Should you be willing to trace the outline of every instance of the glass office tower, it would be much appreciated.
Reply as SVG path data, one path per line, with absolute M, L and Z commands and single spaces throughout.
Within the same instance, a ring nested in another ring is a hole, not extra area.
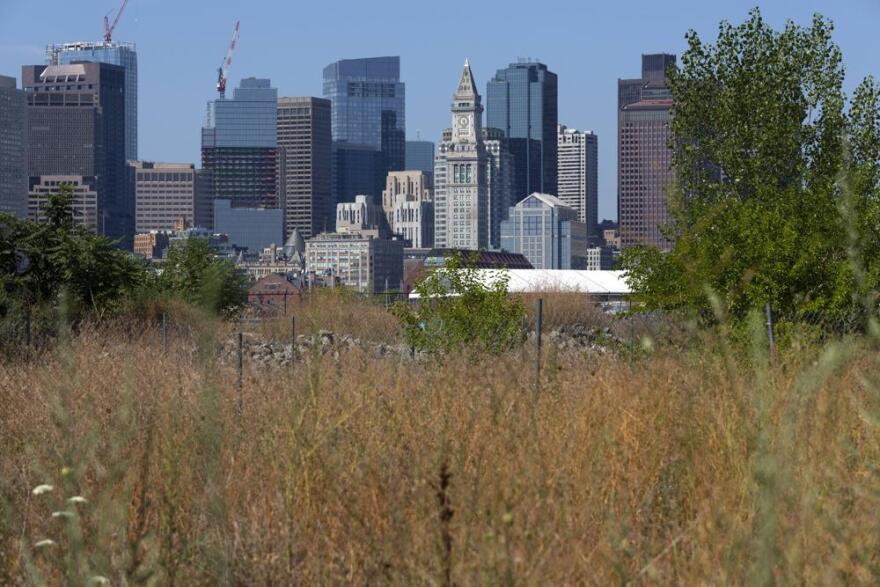
M 406 149 L 405 166 L 407 171 L 421 171 L 433 174 L 434 158 L 435 146 L 433 142 L 429 141 L 416 140 L 416 141 L 406 141 Z
M 405 85 L 400 80 L 400 60 L 397 56 L 340 60 L 325 67 L 323 74 L 323 96 L 331 101 L 331 120 L 334 154 L 334 196 L 336 202 L 350 202 L 358 194 L 368 195 L 378 204 L 388 171 L 403 170 L 405 165 Z M 372 150 L 381 154 L 377 159 L 364 152 Z
M 510 208 L 508 219 L 501 223 L 501 246 L 504 251 L 522 254 L 526 257 L 535 269 L 582 269 L 586 267 L 587 247 L 587 226 L 578 220 L 578 212 L 552 195 L 534 193 Z
M 125 159 L 130 160 L 138 160 L 138 83 L 137 54 L 135 45 L 131 43 L 122 43 L 113 41 L 109 43 L 99 42 L 100 43 L 81 42 L 50 46 L 49 51 L 50 63 L 61 64 L 67 64 L 77 61 L 90 61 L 122 66 L 125 71 L 124 75 L 125 107 Z
M 206 123 L 202 130 L 202 168 L 211 172 L 205 177 L 209 181 L 210 199 L 228 198 L 234 207 L 251 207 L 280 208 L 277 186 L 277 91 L 268 79 L 246 78 L 241 80 L 239 87 L 234 89 L 232 99 L 219 98 L 209 102 Z
M 27 162 L 27 103 L 24 91 L 16 88 L 16 78 L 0 75 L 0 212 L 13 214 L 23 219 L 27 214 L 28 187 Z
M 534 192 L 557 194 L 557 149 L 558 93 L 557 76 L 542 63 L 529 61 L 510 64 L 507 68 L 498 70 L 487 86 L 486 115 L 486 127 L 501 129 L 508 138 L 510 150 L 514 157 L 515 173 L 514 197 L 518 200 Z

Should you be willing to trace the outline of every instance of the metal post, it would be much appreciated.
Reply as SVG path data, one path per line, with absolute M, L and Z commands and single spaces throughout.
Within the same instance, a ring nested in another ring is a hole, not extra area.
M 539 298 L 536 303 L 536 312 L 535 316 L 536 332 L 536 345 L 535 368 L 535 392 L 536 394 L 540 392 L 541 353 L 542 321 L 543 299 Z
M 292 344 L 296 345 L 296 339 L 295 320 L 295 316 L 291 316 L 291 336 Z
M 766 323 L 768 330 L 769 352 L 770 361 L 772 363 L 775 353 L 775 344 L 773 328 L 773 324 L 771 307 L 769 303 L 765 303 L 765 311 L 767 323 Z
M 28 307 L 26 311 L 25 318 L 25 327 L 26 347 L 29 349 L 32 343 L 32 320 L 30 307 Z
M 167 354 L 168 350 L 168 342 L 167 319 L 167 314 L 163 312 L 162 317 L 162 332 L 163 350 L 163 354 Z
M 285 291 L 284 294 L 284 312 L 285 316 L 287 314 L 288 306 L 287 301 L 288 303 L 288 292 Z
M 237 375 L 236 386 L 237 390 L 236 407 L 236 414 L 240 417 L 242 410 L 242 397 L 243 375 L 243 334 L 240 330 L 237 334 L 237 358 L 236 365 Z

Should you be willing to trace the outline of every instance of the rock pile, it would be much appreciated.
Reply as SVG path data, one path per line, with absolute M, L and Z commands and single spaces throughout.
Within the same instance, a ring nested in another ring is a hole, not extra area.
M 412 360 L 418 353 L 413 354 L 409 347 L 404 344 L 390 345 L 377 342 L 367 341 L 345 334 L 338 335 L 328 330 L 321 330 L 315 336 L 297 335 L 295 344 L 289 342 L 285 343 L 269 340 L 262 340 L 255 334 L 245 333 L 242 340 L 243 360 L 250 365 L 254 363 L 269 366 L 287 366 L 298 360 L 316 353 L 323 355 L 332 354 L 334 359 L 339 359 L 340 351 L 357 349 L 372 356 L 381 357 L 392 355 Z M 237 353 L 237 341 L 234 337 L 225 341 L 221 348 L 221 360 L 234 365 Z
M 338 361 L 342 350 L 358 350 L 372 357 L 396 357 L 406 360 L 419 360 L 423 355 L 418 352 L 414 353 L 406 343 L 390 344 L 363 340 L 346 334 L 337 334 L 328 330 L 321 330 L 315 335 L 298 335 L 294 343 L 259 339 L 259 335 L 247 333 L 243 336 L 243 359 L 246 364 L 285 367 L 316 353 L 322 356 L 330 355 Z M 620 347 L 624 342 L 608 327 L 600 328 L 574 324 L 551 330 L 543 335 L 544 345 L 554 345 L 558 351 L 566 353 L 581 353 L 585 352 L 606 353 Z M 237 338 L 233 337 L 223 342 L 220 359 L 228 364 L 235 364 L 237 352 Z M 534 344 L 535 332 L 529 332 L 527 344 Z

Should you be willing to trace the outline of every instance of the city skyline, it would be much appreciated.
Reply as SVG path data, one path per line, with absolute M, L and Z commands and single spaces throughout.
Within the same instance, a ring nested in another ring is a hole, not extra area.
M 407 86 L 407 137 L 436 141 L 447 124 L 448 88 L 455 83 L 464 58 L 469 58 L 485 95 L 485 83 L 496 70 L 526 54 L 541 60 L 559 76 L 559 121 L 571 127 L 593 130 L 600 138 L 599 169 L 599 218 L 616 218 L 616 80 L 632 75 L 633 65 L 643 53 L 667 52 L 680 54 L 685 47 L 684 33 L 692 27 L 705 38 L 713 38 L 720 19 L 742 22 L 751 6 L 759 6 L 765 19 L 778 28 L 789 18 L 806 25 L 815 11 L 835 20 L 835 38 L 845 56 L 848 73 L 845 88 L 850 92 L 862 76 L 879 73 L 874 57 L 880 45 L 870 27 L 880 13 L 878 3 L 864 0 L 833 7 L 819 2 L 733 2 L 711 7 L 692 1 L 602 7 L 543 5 L 544 18 L 532 20 L 527 13 L 509 12 L 507 30 L 529 26 L 534 35 L 510 35 L 499 29 L 483 28 L 467 43 L 441 50 L 423 40 L 427 35 L 441 40 L 450 28 L 460 27 L 460 14 L 435 5 L 412 12 L 401 1 L 351 6 L 342 20 L 330 6 L 312 6 L 294 14 L 293 24 L 281 17 L 289 10 L 261 4 L 245 5 L 220 0 L 211 12 L 162 0 L 131 0 L 113 39 L 136 44 L 139 52 L 140 159 L 199 163 L 199 133 L 206 101 L 215 98 L 216 69 L 228 44 L 229 32 L 236 18 L 241 18 L 241 36 L 230 74 L 232 86 L 245 77 L 271 77 L 281 96 L 322 96 L 322 67 L 339 59 L 392 55 L 401 56 L 401 79 Z M 46 44 L 100 39 L 102 15 L 117 7 L 115 0 L 74 4 L 53 2 L 50 15 L 23 0 L 10 0 L 0 7 L 0 74 L 20 78 L 21 65 L 43 63 Z M 490 2 L 473 8 L 474 21 L 498 12 L 502 3 Z M 387 18 L 393 15 L 395 36 L 370 33 L 388 29 Z M 39 30 L 21 25 L 39 16 Z M 571 28 L 568 34 L 560 34 L 560 23 Z

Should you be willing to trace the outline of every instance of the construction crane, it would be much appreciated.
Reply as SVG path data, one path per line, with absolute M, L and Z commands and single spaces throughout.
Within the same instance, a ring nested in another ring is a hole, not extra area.
M 225 89 L 228 76 L 228 71 L 231 64 L 233 51 L 235 49 L 239 32 L 239 27 L 240 21 L 236 21 L 230 45 L 220 68 L 218 68 L 218 78 L 216 87 L 221 97 L 225 97 Z
M 104 16 L 104 42 L 108 44 L 112 41 L 112 34 L 118 23 L 123 12 L 129 0 L 124 0 L 117 12 L 112 25 L 109 22 L 108 18 L 109 14 Z

